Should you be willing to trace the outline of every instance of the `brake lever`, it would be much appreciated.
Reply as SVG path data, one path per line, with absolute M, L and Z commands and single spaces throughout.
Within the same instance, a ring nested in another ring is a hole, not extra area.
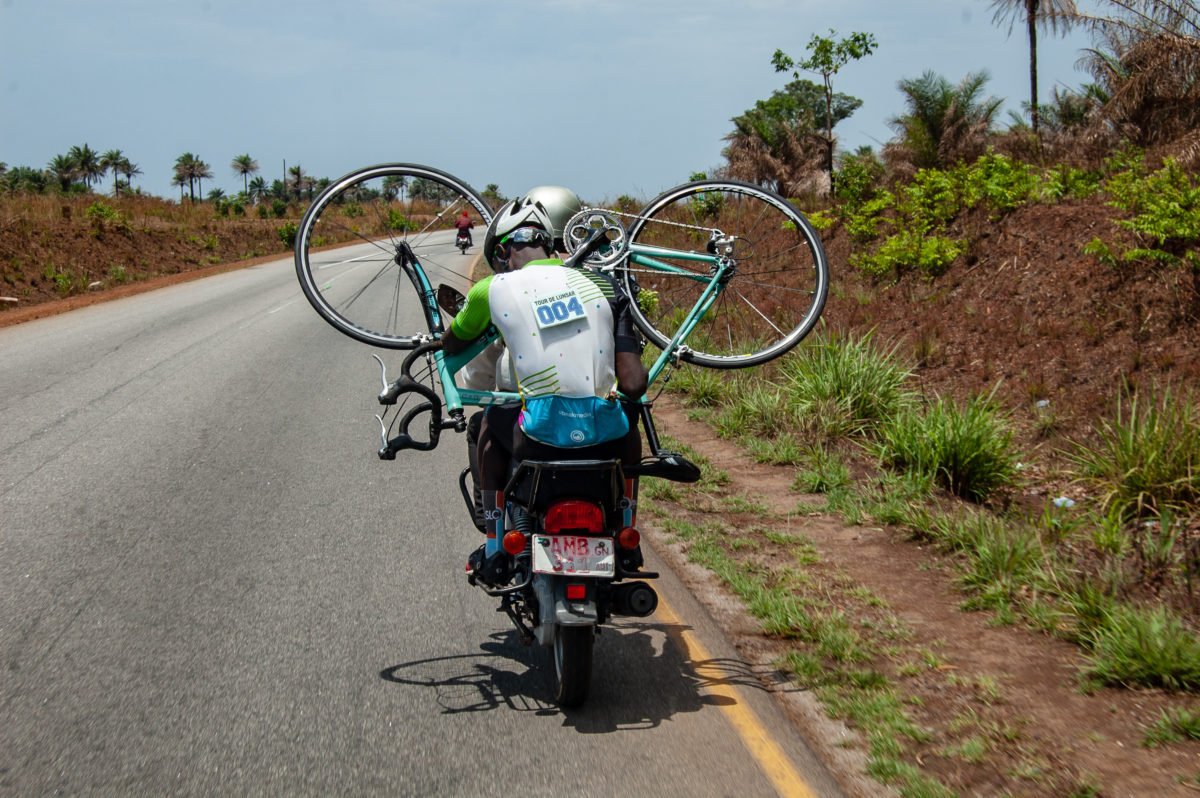
M 376 359 L 377 364 L 379 364 L 379 382 L 383 382 L 383 389 L 379 391 L 379 404 L 396 404 L 396 396 L 400 396 L 400 390 L 397 385 L 393 385 L 388 382 L 388 366 L 384 365 L 383 358 L 376 354 L 371 354 L 372 358 Z M 380 424 L 383 424 L 383 419 L 379 419 Z
M 375 417 L 379 423 L 381 428 L 381 446 L 378 452 L 379 458 L 385 460 L 395 460 L 396 452 L 392 450 L 389 444 L 387 436 L 387 427 L 382 417 L 378 413 Z
M 386 377 L 386 367 L 381 358 L 374 354 L 371 355 L 379 363 L 381 370 L 381 376 L 382 388 L 378 396 L 378 401 L 381 405 L 390 406 L 395 405 L 401 391 L 400 384 L 403 380 L 399 380 L 394 383 L 389 383 Z

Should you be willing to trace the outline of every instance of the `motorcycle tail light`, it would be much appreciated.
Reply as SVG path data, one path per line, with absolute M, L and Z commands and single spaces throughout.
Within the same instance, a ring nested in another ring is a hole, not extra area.
M 505 551 L 510 555 L 514 556 L 525 551 L 526 545 L 526 538 L 524 534 L 517 530 L 511 530 L 505 534 L 502 540 L 502 544 Z
M 622 549 L 631 550 L 636 549 L 640 542 L 640 534 L 637 529 L 630 527 L 626 527 L 619 532 L 617 538 L 617 543 Z
M 591 502 L 580 500 L 567 500 L 552 505 L 547 512 L 543 522 L 543 527 L 546 533 L 553 534 L 569 531 L 579 531 L 591 533 L 600 533 L 604 531 L 604 513 L 600 506 Z
M 586 600 L 586 585 L 579 583 L 566 585 L 566 598 L 573 601 Z

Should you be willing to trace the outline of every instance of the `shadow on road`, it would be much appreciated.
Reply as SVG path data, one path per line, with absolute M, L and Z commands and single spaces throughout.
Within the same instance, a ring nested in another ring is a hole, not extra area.
M 563 723 L 587 734 L 655 727 L 679 713 L 697 712 L 704 707 L 730 704 L 737 700 L 728 695 L 729 688 L 763 690 L 774 675 L 739 659 L 719 658 L 697 661 L 688 660 L 680 635 L 689 628 L 678 624 L 627 622 L 604 627 L 595 645 L 591 694 L 583 707 L 564 711 L 552 702 L 553 667 L 548 650 L 519 644 L 515 631 L 497 631 L 479 646 L 479 651 L 401 663 L 381 670 L 380 677 L 393 683 L 431 689 L 443 714 L 453 714 L 505 709 L 544 715 L 563 715 Z

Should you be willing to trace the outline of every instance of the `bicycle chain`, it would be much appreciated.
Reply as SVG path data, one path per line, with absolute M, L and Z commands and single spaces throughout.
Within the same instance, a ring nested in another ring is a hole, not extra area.
M 635 213 L 623 212 L 607 208 L 587 206 L 583 206 L 580 212 L 591 211 L 596 211 L 617 216 L 622 216 L 640 220 L 651 223 L 680 227 L 693 230 L 712 233 L 717 228 L 707 227 L 648 217 Z

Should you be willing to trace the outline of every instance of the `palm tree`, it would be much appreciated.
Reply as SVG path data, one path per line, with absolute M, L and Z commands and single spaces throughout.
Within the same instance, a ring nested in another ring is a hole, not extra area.
M 61 154 L 55 156 L 47 166 L 47 170 L 52 177 L 58 181 L 60 189 L 64 192 L 68 191 L 71 185 L 79 176 L 78 162 L 69 154 Z
M 208 201 L 213 202 L 225 198 L 225 191 L 217 186 L 209 191 L 207 197 Z
M 130 188 L 132 188 L 132 179 L 134 176 L 144 174 L 137 165 L 125 158 L 119 168 L 120 173 L 124 175 Z
M 248 182 L 246 193 L 249 198 L 254 204 L 258 204 L 261 200 L 265 199 L 268 193 L 268 187 L 264 177 L 258 176 Z
M 248 154 L 244 154 L 234 157 L 231 163 L 234 173 L 242 176 L 244 180 L 244 192 L 249 194 L 249 184 L 248 179 L 250 174 L 256 174 L 259 170 L 259 164 Z
M 398 198 L 403 201 L 404 194 L 408 182 L 408 178 L 400 175 L 390 175 L 385 177 L 382 186 L 383 195 L 388 202 L 392 201 Z
M 970 73 L 956 86 L 932 71 L 926 71 L 920 78 L 900 80 L 898 84 L 908 108 L 906 113 L 888 122 L 899 133 L 899 141 L 885 146 L 884 154 L 893 162 L 906 162 L 917 169 L 943 167 L 981 154 L 1003 100 L 981 97 L 983 88 L 989 77 L 987 72 Z
M 122 165 L 129 162 L 120 149 L 113 149 L 102 154 L 99 159 L 99 165 L 106 172 L 111 171 L 114 182 L 113 194 L 116 196 L 118 192 L 117 182 Z
M 197 183 L 197 189 L 199 194 L 203 195 L 202 180 L 207 178 L 211 179 L 213 175 L 210 165 L 201 160 L 197 159 L 194 166 L 194 172 Z
M 1053 33 L 1066 32 L 1076 11 L 1074 0 L 992 0 L 991 5 L 995 10 L 993 22 L 997 24 L 1007 23 L 1009 36 L 1019 20 L 1025 22 L 1029 44 L 1030 86 L 1030 109 L 1033 135 L 1037 136 L 1039 132 L 1039 117 L 1037 83 L 1037 30 L 1039 26 Z
M 1173 155 L 1189 166 L 1200 162 L 1200 7 L 1192 0 L 1100 0 L 1098 14 L 1075 14 L 1075 19 L 1091 28 L 1097 43 L 1082 59 L 1096 80 L 1103 103 L 1098 114 L 1098 122 L 1112 134 L 1126 137 L 1141 146 L 1167 146 L 1162 155 Z
M 5 188 L 13 192 L 24 191 L 34 193 L 44 193 L 48 172 L 30 167 L 24 166 L 14 166 L 5 173 L 4 180 Z
M 195 171 L 198 160 L 196 156 L 190 152 L 186 152 L 176 159 L 174 166 L 175 178 L 175 182 L 181 185 L 185 182 L 188 186 L 189 197 L 194 203 L 195 197 L 195 193 L 194 186 L 196 177 Z M 181 202 L 182 200 L 182 188 L 181 190 Z
M 288 174 L 292 179 L 292 185 L 294 186 L 295 194 L 297 200 L 302 199 L 302 193 L 305 177 L 302 166 L 298 164 L 288 169 Z
M 86 144 L 71 147 L 67 155 L 75 161 L 79 175 L 84 181 L 90 189 L 92 183 L 102 177 L 106 171 L 100 164 L 100 156 Z
M 183 186 L 189 183 L 189 180 L 185 173 L 177 167 L 172 180 L 172 184 L 180 187 L 180 201 L 182 205 L 184 199 Z

